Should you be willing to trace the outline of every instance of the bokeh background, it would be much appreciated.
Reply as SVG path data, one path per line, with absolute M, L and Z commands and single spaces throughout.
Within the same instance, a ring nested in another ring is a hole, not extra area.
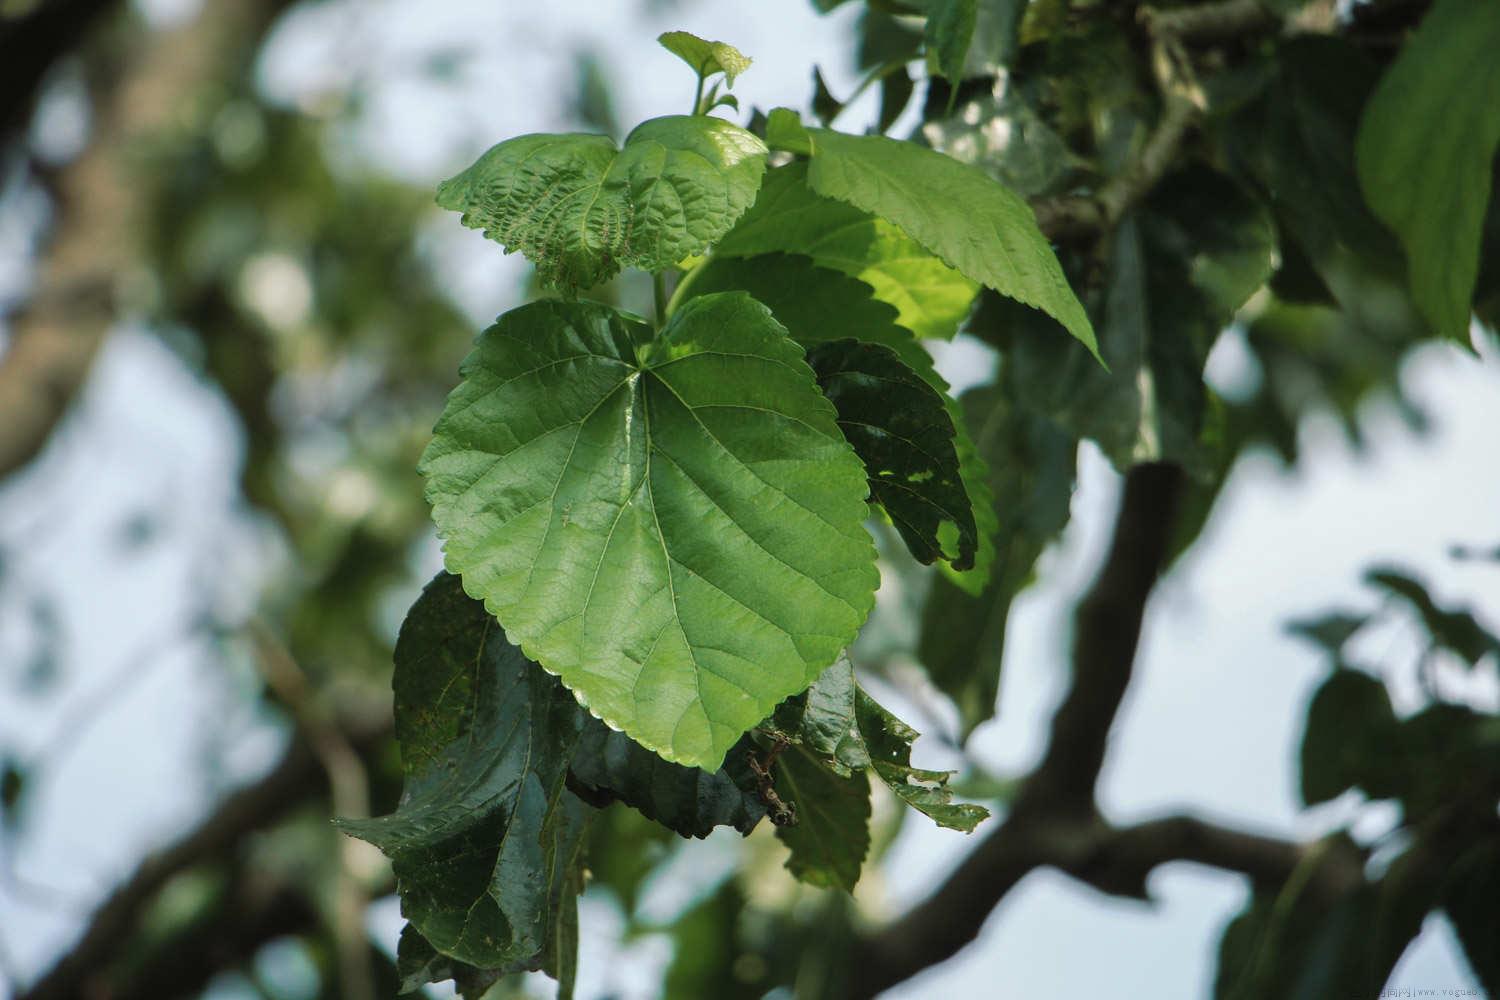
M 402 614 L 441 561 L 413 466 L 471 337 L 528 293 L 530 269 L 432 205 L 433 187 L 496 140 L 530 131 L 627 131 L 637 120 L 685 108 L 694 80 L 653 38 L 675 27 L 733 42 L 756 60 L 736 89 L 747 107 L 808 106 L 814 64 L 836 94 L 855 88 L 859 3 L 822 14 L 807 0 L 553 0 L 328 0 L 321 2 L 140 0 L 72 5 L 88 31 L 45 75 L 34 111 L 6 123 L 0 186 L 0 349 L 22 309 L 98 327 L 84 387 L 35 460 L 0 480 L 0 762 L 5 778 L 0 844 L 0 992 L 15 996 L 77 942 L 98 906 L 151 854 L 195 829 L 231 795 L 284 763 L 296 731 L 330 716 L 379 743 L 389 710 L 389 650 Z M 1392 382 L 1341 413 L 1310 411 L 1297 426 L 1298 462 L 1252 449 L 1237 464 L 1201 540 L 1173 569 L 1151 605 L 1140 662 L 1101 786 L 1102 804 L 1121 821 L 1186 807 L 1267 832 L 1306 838 L 1350 820 L 1375 833 L 1394 818 L 1346 800 L 1304 811 L 1296 795 L 1296 751 L 1307 697 L 1324 674 L 1323 657 L 1283 628 L 1312 609 L 1379 606 L 1360 578 L 1371 562 L 1396 562 L 1500 628 L 1500 563 L 1460 556 L 1500 541 L 1500 349 L 1477 329 L 1474 351 L 1433 343 L 1392 359 Z M 978 944 L 889 996 L 1198 998 L 1210 990 L 1218 934 L 1248 896 L 1240 877 L 1171 865 L 1152 879 L 1153 905 L 1104 898 L 1057 874 L 1035 873 L 993 914 Z M 153 951 L 209 910 L 301 894 L 305 911 L 192 989 L 212 998 L 312 998 L 328 994 L 331 945 L 318 930 L 350 904 L 340 867 L 359 875 L 358 927 L 378 953 L 392 954 L 401 918 L 380 863 L 330 832 L 328 800 L 296 784 L 254 836 L 180 873 L 128 931 L 136 961 L 192 962 Z M 918 757 L 967 772 L 973 796 L 1001 799 L 1006 779 L 1035 763 L 1065 677 L 1069 610 L 1100 560 L 1120 481 L 1101 454 L 1085 446 L 1069 525 L 1011 611 L 999 713 L 959 752 L 950 710 L 914 680 L 915 602 L 926 580 L 913 566 L 890 563 L 864 653 L 882 664 L 886 695 L 926 732 Z M 682 918 L 735 895 L 748 906 L 804 905 L 765 832 L 666 845 L 634 829 L 615 829 L 607 881 L 582 899 L 581 997 L 651 998 L 685 957 Z M 855 894 L 860 911 L 878 919 L 919 900 L 974 841 L 876 803 L 888 847 Z M 1477 989 L 1444 921 L 1434 916 L 1398 968 L 1391 987 Z M 1359 654 L 1415 705 L 1421 629 L 1398 609 L 1361 640 Z M 83 236 L 109 265 L 109 310 L 46 287 L 58 245 Z M 1240 330 L 1226 330 L 1209 360 L 1210 381 L 1226 395 L 1252 393 L 1266 376 Z M 991 348 L 964 336 L 939 349 L 939 369 L 958 388 L 987 380 L 996 363 Z M 393 804 L 399 767 L 388 748 L 349 780 L 377 811 Z M 1495 669 L 1438 675 L 1447 695 L 1500 712 Z M 626 276 L 607 292 L 644 313 L 651 290 Z M 847 110 L 840 127 L 858 131 L 876 116 L 873 95 Z M 5 0 L 0 29 L 38 4 Z M 290 650 L 291 679 L 265 665 Z M 96 196 L 69 200 L 83 178 Z

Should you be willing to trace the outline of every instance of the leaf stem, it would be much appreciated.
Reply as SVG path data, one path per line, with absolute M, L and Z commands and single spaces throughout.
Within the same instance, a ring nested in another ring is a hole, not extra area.
M 700 114 L 700 107 L 703 97 L 706 74 L 700 69 L 698 74 L 695 94 L 692 108 L 691 115 L 696 116 Z
M 656 320 L 658 329 L 665 325 L 666 319 L 668 300 L 666 293 L 664 272 L 658 271 L 653 273 L 653 295 Z

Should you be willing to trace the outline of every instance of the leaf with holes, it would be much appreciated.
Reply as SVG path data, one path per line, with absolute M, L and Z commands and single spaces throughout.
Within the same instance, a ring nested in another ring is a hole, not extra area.
M 670 116 L 646 121 L 631 132 L 619 150 L 608 137 L 582 134 L 530 134 L 504 141 L 491 148 L 471 167 L 439 186 L 438 205 L 462 213 L 463 224 L 480 230 L 511 252 L 520 251 L 536 265 L 540 280 L 569 292 L 601 283 L 626 266 L 658 271 L 703 251 L 725 233 L 753 201 L 765 171 L 766 147 L 755 135 L 731 123 L 710 116 Z
M 870 846 L 869 823 L 871 812 L 868 776 L 862 769 L 841 775 L 803 746 L 794 745 L 785 750 L 774 765 L 776 793 L 795 809 L 795 823 L 776 827 L 777 836 L 791 851 L 785 866 L 800 880 L 815 885 L 853 890 Z
M 421 462 L 448 566 L 499 619 L 514 642 L 563 681 L 595 715 L 671 761 L 715 770 L 740 736 L 788 696 L 805 688 L 850 642 L 872 607 L 877 580 L 873 545 L 863 526 L 867 492 L 863 466 L 845 440 L 799 349 L 765 307 L 742 293 L 726 293 L 689 300 L 654 339 L 645 324 L 605 306 L 587 303 L 537 302 L 508 313 L 480 337 Z
M 872 769 L 902 801 L 925 814 L 941 826 L 969 833 L 990 814 L 981 805 L 953 802 L 953 792 L 946 786 L 953 772 L 914 768 L 910 762 L 911 747 L 919 734 L 860 689 L 856 699 L 856 713 L 860 732 L 872 760 Z
M 955 447 L 956 423 L 940 395 L 886 346 L 839 339 L 816 347 L 807 355 L 820 386 L 838 411 L 840 428 L 865 463 L 872 499 L 885 508 L 911 552 L 921 562 L 929 564 L 941 557 L 960 571 L 973 566 L 977 540 L 974 513 L 960 473 L 960 461 Z

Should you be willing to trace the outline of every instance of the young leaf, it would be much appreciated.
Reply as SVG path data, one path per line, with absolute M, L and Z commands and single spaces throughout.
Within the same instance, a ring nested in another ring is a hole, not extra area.
M 855 136 L 823 129 L 808 129 L 812 151 L 806 179 L 814 193 L 845 202 L 895 223 L 910 237 L 968 277 L 1050 315 L 1098 357 L 1094 330 L 1026 202 L 979 170 L 928 148 L 879 136 Z
M 938 75 L 955 84 L 962 79 L 969 49 L 974 35 L 977 17 L 976 0 L 936 0 L 928 17 L 925 30 L 925 43 L 929 65 Z
M 870 844 L 869 823 L 871 812 L 868 777 L 862 769 L 840 774 L 802 746 L 792 745 L 780 755 L 775 764 L 775 786 L 778 796 L 795 807 L 796 823 L 777 827 L 775 832 L 791 852 L 786 865 L 795 877 L 810 884 L 853 891 Z
M 663 117 L 644 122 L 629 134 L 620 150 L 605 136 L 532 134 L 504 141 L 489 149 L 473 166 L 439 186 L 438 205 L 461 213 L 464 225 L 479 229 L 511 252 L 520 251 L 537 266 L 539 279 L 569 292 L 599 284 L 627 266 L 655 272 L 699 253 L 725 233 L 754 199 L 764 172 L 767 148 L 755 135 L 722 119 L 700 115 Z
M 658 36 L 658 43 L 683 60 L 701 77 L 706 77 L 722 72 L 728 85 L 732 86 L 737 76 L 749 69 L 753 61 L 733 46 L 721 41 L 710 41 L 684 31 L 669 31 Z
M 716 826 L 730 826 L 747 836 L 767 811 L 757 796 L 757 781 L 745 759 L 752 749 L 746 737 L 728 753 L 723 768 L 715 772 L 673 764 L 636 743 L 632 738 L 590 719 L 572 760 L 573 787 L 591 801 L 618 799 L 684 837 L 707 837 Z
M 740 292 L 695 298 L 679 308 L 655 340 L 644 324 L 596 303 L 539 302 L 511 311 L 479 338 L 421 463 L 448 564 L 533 658 L 558 675 L 593 713 L 671 761 L 717 770 L 730 747 L 786 697 L 806 687 L 848 644 L 870 611 L 877 579 L 872 542 L 863 526 L 867 492 L 862 465 L 847 444 L 799 349 L 765 307 Z
M 340 821 L 344 830 L 379 847 L 391 858 L 406 918 L 435 949 L 460 962 L 486 969 L 518 970 L 542 968 L 552 943 L 549 914 L 563 904 L 588 813 L 564 788 L 567 765 L 584 718 L 566 690 L 510 644 L 481 605 L 464 594 L 458 578 L 444 574 L 428 585 L 404 622 L 396 647 L 394 684 L 397 735 L 402 746 L 406 785 L 398 812 L 378 819 Z
M 1438 334 L 1467 340 L 1482 231 L 1493 180 L 1492 168 L 1500 138 L 1500 64 L 1500 5 L 1488 0 L 1437 0 L 1377 87 L 1366 108 L 1360 128 L 1356 154 L 1360 184 L 1374 213 L 1397 233 L 1405 247 L 1413 294 L 1419 309 Z
M 754 204 L 715 248 L 715 257 L 749 257 L 778 252 L 807 255 L 818 266 L 838 270 L 871 286 L 875 298 L 897 309 L 896 322 L 921 338 L 951 338 L 972 305 L 978 285 L 957 272 L 906 235 L 894 224 L 840 201 L 818 196 L 807 185 L 807 163 L 792 163 L 769 172 Z
M 874 771 L 900 799 L 928 816 L 941 826 L 969 833 L 990 814 L 980 805 L 953 802 L 947 783 L 953 772 L 918 769 L 910 765 L 911 745 L 919 734 L 860 690 L 856 698 L 856 712 L 859 729 L 872 759 Z
M 960 463 L 955 447 L 955 422 L 941 395 L 885 346 L 841 339 L 817 346 L 807 356 L 822 389 L 838 411 L 840 428 L 865 464 L 873 500 L 885 508 L 914 557 L 926 565 L 943 558 L 959 570 L 973 567 L 977 536 L 974 513 L 960 473 Z

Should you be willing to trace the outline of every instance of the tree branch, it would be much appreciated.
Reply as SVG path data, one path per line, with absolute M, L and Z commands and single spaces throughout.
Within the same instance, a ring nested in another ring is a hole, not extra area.
M 231 795 L 196 828 L 177 841 L 147 856 L 130 877 L 95 911 L 78 942 L 41 978 L 16 1000 L 67 1000 L 94 995 L 95 986 L 107 980 L 109 967 L 125 945 L 143 910 L 172 876 L 233 850 L 249 833 L 269 827 L 313 795 L 322 793 L 327 787 L 323 766 L 309 743 L 299 734 L 276 767 L 262 779 Z M 387 705 L 344 719 L 340 725 L 349 744 L 366 754 L 389 735 L 391 723 Z

